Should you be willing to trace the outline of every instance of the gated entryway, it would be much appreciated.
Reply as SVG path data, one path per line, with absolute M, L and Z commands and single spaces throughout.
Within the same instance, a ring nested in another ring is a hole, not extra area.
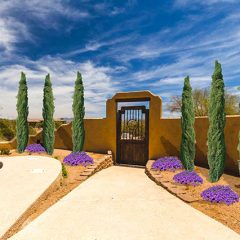
M 148 159 L 148 147 L 149 125 L 149 109 L 146 108 L 146 106 L 122 106 L 117 112 L 117 163 L 120 164 L 136 165 L 145 166 Z

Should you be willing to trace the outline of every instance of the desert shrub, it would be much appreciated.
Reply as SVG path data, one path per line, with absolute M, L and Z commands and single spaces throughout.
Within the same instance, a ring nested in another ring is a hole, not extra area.
M 64 121 L 55 121 L 55 129 L 58 129 L 61 125 L 65 123 Z
M 94 164 L 93 158 L 92 158 L 84 152 L 72 152 L 72 153 L 65 157 L 63 161 L 66 164 L 71 166 L 75 166 L 80 165 L 85 166 L 89 165 Z
M 62 175 L 65 179 L 68 175 L 68 173 L 64 164 L 62 162 Z
M 1 139 L 9 141 L 10 140 L 14 138 L 15 136 L 15 123 L 11 120 L 4 119 L 0 119 L 0 137 Z
M 164 171 L 166 170 L 175 171 L 177 169 L 181 169 L 182 167 L 181 161 L 176 157 L 172 156 L 166 156 L 168 157 L 163 157 L 156 160 L 152 165 L 152 169 Z
M 228 205 L 232 204 L 239 201 L 239 197 L 238 194 L 233 191 L 229 186 L 220 185 L 216 185 L 214 186 L 209 188 L 205 190 L 201 193 L 202 198 L 213 203 L 225 203 Z
M 37 131 L 36 133 L 35 127 L 34 129 L 32 126 L 29 126 L 29 135 L 36 135 Z
M 8 149 L 0 149 L 0 155 L 10 155 L 10 150 Z
M 173 180 L 177 183 L 188 185 L 192 185 L 194 186 L 199 185 L 203 183 L 203 180 L 196 172 L 192 171 L 185 171 L 181 172 L 177 174 L 173 177 Z
M 39 128 L 37 129 L 42 128 L 43 128 L 43 121 L 39 121 L 41 122 L 37 122 L 35 125 L 35 128 Z

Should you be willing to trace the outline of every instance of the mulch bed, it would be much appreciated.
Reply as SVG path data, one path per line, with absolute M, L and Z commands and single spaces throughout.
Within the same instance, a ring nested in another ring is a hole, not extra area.
M 151 169 L 151 166 L 154 160 L 150 160 L 147 164 L 146 169 L 146 174 L 154 181 L 159 185 L 163 187 L 170 192 L 193 207 L 227 226 L 236 232 L 240 234 L 240 202 L 228 206 L 222 203 L 211 203 L 206 201 L 202 199 L 201 194 L 202 191 L 212 186 L 217 185 L 229 185 L 240 197 L 240 178 L 231 175 L 223 174 L 220 180 L 216 183 L 212 183 L 208 182 L 208 170 L 200 167 L 196 167 L 195 170 L 199 176 L 203 177 L 203 184 L 195 187 L 178 184 L 173 181 L 173 176 L 184 170 L 176 170 L 175 172 L 165 171 L 159 171 Z
M 85 180 L 96 172 L 108 167 L 112 165 L 112 157 L 101 154 L 93 153 L 88 153 L 94 160 L 94 165 L 84 167 L 80 165 L 78 166 L 71 166 L 65 165 L 68 175 L 68 177 L 61 179 L 60 186 L 56 189 L 54 191 L 50 191 L 47 195 L 45 199 L 41 199 L 34 204 L 32 208 L 25 212 L 23 216 L 21 216 L 20 220 L 9 230 L 7 232 L 1 240 L 7 239 L 15 234 L 40 215 L 50 207 L 78 186 Z M 46 153 L 32 154 L 30 155 L 51 157 L 55 158 L 61 162 L 63 162 L 64 157 L 71 153 L 71 151 L 65 150 L 55 149 L 52 156 L 47 155 Z M 8 157 L 19 156 L 29 156 L 30 154 L 24 152 L 20 154 L 13 149 Z

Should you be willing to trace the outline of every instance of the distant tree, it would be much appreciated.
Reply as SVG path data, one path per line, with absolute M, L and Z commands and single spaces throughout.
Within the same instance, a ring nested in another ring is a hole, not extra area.
M 225 113 L 224 84 L 221 65 L 217 60 L 215 63 L 215 69 L 212 78 L 211 91 L 209 103 L 209 115 L 208 113 L 209 118 L 208 141 L 208 154 L 209 174 L 209 178 L 211 182 L 215 182 L 219 180 L 219 179 L 223 173 L 226 154 L 226 150 L 224 137 L 225 119 Z
M 194 108 L 195 116 L 208 116 L 208 109 L 209 105 L 208 98 L 209 100 L 210 91 L 207 89 L 194 89 L 192 93 L 193 94 Z M 239 103 L 239 97 L 236 95 L 231 94 L 227 92 L 225 94 L 225 109 L 226 115 L 235 115 L 240 114 Z M 171 99 L 170 103 L 167 107 L 170 112 L 180 112 L 181 110 L 181 103 L 182 101 L 181 96 L 172 96 Z
M 26 78 L 25 74 L 22 71 L 21 76 L 21 78 L 19 82 L 19 86 L 17 98 L 17 110 L 16 129 L 17 149 L 19 153 L 25 152 L 24 151 L 28 143 L 29 132 L 27 119 L 28 117 L 29 110 L 28 109 L 28 90 Z
M 194 169 L 195 149 L 195 136 L 194 123 L 195 119 L 194 110 L 194 106 L 192 94 L 192 89 L 190 83 L 189 77 L 185 77 L 184 84 L 182 96 L 182 104 L 181 108 L 182 114 L 181 122 L 182 130 L 182 137 L 180 151 L 180 157 L 183 165 L 186 170 L 191 171 Z
M 84 122 L 85 109 L 84 104 L 84 89 L 82 79 L 80 72 L 77 72 L 77 78 L 75 82 L 75 87 L 73 99 L 73 103 L 72 107 L 74 118 L 73 117 L 72 128 L 72 136 L 73 148 L 73 152 L 82 151 L 83 149 L 85 137 Z
M 44 89 L 43 96 L 43 113 L 42 111 L 43 121 L 43 145 L 48 154 L 52 154 L 54 150 L 54 146 L 55 136 L 54 132 L 55 128 L 55 125 L 53 117 L 54 113 L 54 98 L 52 88 L 52 84 L 50 79 L 50 75 L 48 74 L 45 79 Z

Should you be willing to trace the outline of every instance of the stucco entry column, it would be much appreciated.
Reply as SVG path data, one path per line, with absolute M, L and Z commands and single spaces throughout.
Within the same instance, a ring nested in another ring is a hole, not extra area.
M 106 115 L 107 125 L 109 130 L 107 139 L 109 148 L 112 150 L 114 161 L 116 160 L 117 142 L 117 131 L 116 127 L 117 105 L 118 101 L 124 101 L 122 100 L 131 101 L 136 101 L 136 106 L 138 101 L 149 100 L 149 159 L 154 158 L 154 146 L 160 146 L 160 141 L 159 137 L 158 132 L 154 130 L 156 125 L 160 124 L 160 119 L 162 115 L 162 99 L 158 96 L 153 94 L 149 91 L 138 91 L 136 92 L 126 92 L 116 93 L 112 98 L 107 100 L 106 105 Z

